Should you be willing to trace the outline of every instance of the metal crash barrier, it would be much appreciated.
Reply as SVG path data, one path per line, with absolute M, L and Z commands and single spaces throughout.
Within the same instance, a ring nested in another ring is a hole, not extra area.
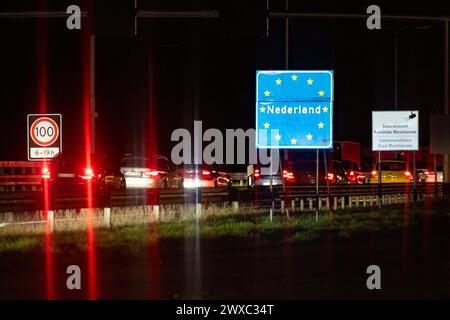
M 130 189 L 120 190 L 103 193 L 93 193 L 90 200 L 83 190 L 75 192 L 56 192 L 50 191 L 46 205 L 44 192 L 6 192 L 0 193 L 0 211 L 44 210 L 46 206 L 58 209 L 83 208 L 91 206 L 96 208 L 111 207 L 122 207 L 140 205 L 153 205 L 202 204 L 219 204 L 237 206 L 242 205 L 251 205 L 257 207 L 269 207 L 271 203 L 271 195 L 268 187 L 259 187 L 257 188 L 209 188 L 187 189 Z M 342 185 L 326 187 L 320 187 L 318 196 L 314 186 L 296 186 L 283 188 L 279 186 L 273 187 L 273 197 L 276 208 L 292 207 L 301 211 L 316 209 L 334 209 L 370 206 L 378 206 L 378 188 L 376 184 L 370 185 Z M 442 183 L 418 184 L 416 190 L 409 184 L 383 184 L 383 192 L 381 200 L 381 205 L 397 204 L 409 201 L 440 198 L 443 196 Z
M 41 174 L 42 162 L 12 161 L 2 161 L 0 164 L 0 192 L 36 191 L 41 190 Z
M 272 196 L 268 187 L 250 188 L 209 188 L 187 189 L 130 189 L 99 193 L 92 193 L 90 200 L 83 190 L 69 192 L 52 190 L 47 196 L 44 192 L 6 192 L 0 193 L 0 212 L 15 213 L 30 211 L 42 212 L 46 220 L 42 220 L 23 223 L 48 223 L 52 232 L 55 228 L 56 222 L 68 219 L 56 219 L 55 212 L 62 210 L 95 208 L 98 213 L 100 209 L 104 227 L 111 228 L 112 208 L 125 208 L 141 207 L 143 212 L 150 212 L 155 221 L 160 221 L 164 215 L 165 209 L 187 205 L 195 205 L 195 217 L 199 218 L 202 214 L 202 206 L 217 205 L 231 208 L 234 212 L 238 212 L 240 205 L 264 208 L 271 207 L 273 199 L 276 208 L 283 214 L 315 210 L 333 210 L 349 208 L 379 206 L 381 201 L 381 206 L 401 204 L 415 201 L 443 198 L 442 184 L 424 184 L 418 185 L 415 192 L 410 184 L 398 184 L 384 185 L 381 199 L 378 198 L 378 190 L 377 185 L 349 185 L 326 187 L 320 187 L 317 195 L 315 187 L 308 186 L 290 187 L 275 187 Z

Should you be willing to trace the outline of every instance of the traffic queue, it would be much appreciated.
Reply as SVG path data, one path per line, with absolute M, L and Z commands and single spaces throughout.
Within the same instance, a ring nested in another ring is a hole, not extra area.
M 278 185 L 294 186 L 315 185 L 354 185 L 381 183 L 412 183 L 415 178 L 417 183 L 439 182 L 443 173 L 430 168 L 426 161 L 417 161 L 415 175 L 410 163 L 401 157 L 388 159 L 384 158 L 376 161 L 372 164 L 361 164 L 361 153 L 359 143 L 346 141 L 335 143 L 332 152 L 321 152 L 318 162 L 315 151 L 301 152 L 292 151 L 283 153 L 280 160 L 279 168 L 269 168 L 258 163 L 245 166 L 190 164 L 175 165 L 168 157 L 161 155 L 147 157 L 140 155 L 126 154 L 116 163 L 111 163 L 106 156 L 92 155 L 88 166 L 64 154 L 60 155 L 53 160 L 43 164 L 41 172 L 42 176 L 42 182 L 58 190 L 77 188 L 87 184 L 91 185 L 94 191 L 114 190 L 140 188 L 173 188 L 177 189 L 206 187 L 210 188 L 239 186 L 248 187 Z

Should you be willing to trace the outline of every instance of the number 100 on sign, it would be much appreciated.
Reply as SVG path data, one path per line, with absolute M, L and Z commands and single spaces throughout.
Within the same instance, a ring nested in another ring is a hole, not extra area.
M 62 152 L 61 126 L 61 115 L 57 114 L 35 114 L 31 115 L 28 115 L 28 156 L 29 160 L 52 159 Z

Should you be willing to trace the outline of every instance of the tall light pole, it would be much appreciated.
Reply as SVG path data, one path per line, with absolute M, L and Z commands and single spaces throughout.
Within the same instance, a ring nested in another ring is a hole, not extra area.
M 402 31 L 404 31 L 410 29 L 415 29 L 419 30 L 428 29 L 431 27 L 427 26 L 404 26 L 395 31 L 394 37 L 394 107 L 396 111 L 398 108 L 398 50 L 399 52 L 398 47 L 399 37 Z
M 444 28 L 444 101 L 443 112 L 445 115 L 449 114 L 449 74 L 448 70 L 449 66 L 448 67 L 449 61 L 449 54 L 448 50 L 449 44 L 449 21 L 445 21 Z M 450 182 L 450 154 L 444 154 L 443 165 L 443 181 L 447 186 Z M 437 178 L 437 173 L 435 170 L 436 174 L 436 180 Z
M 405 26 L 400 28 L 395 32 L 394 47 L 394 107 L 396 111 L 398 108 L 398 47 L 399 37 L 402 31 L 413 29 L 421 30 L 425 29 L 429 29 L 429 26 Z M 413 189 L 414 201 L 416 201 L 416 151 L 413 151 Z

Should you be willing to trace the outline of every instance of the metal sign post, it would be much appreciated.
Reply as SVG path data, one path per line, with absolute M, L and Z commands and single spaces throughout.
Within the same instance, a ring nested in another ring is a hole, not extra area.
M 414 205 L 416 202 L 417 198 L 416 181 L 416 151 L 413 151 L 413 171 L 412 175 L 413 179 L 413 195 Z
M 378 151 L 378 207 L 381 208 L 382 206 L 382 178 L 381 173 L 382 175 L 381 166 L 381 151 Z
M 316 221 L 318 221 L 319 202 L 319 149 L 316 149 L 316 203 Z
M 270 221 L 271 223 L 273 218 L 274 204 L 273 185 L 273 150 L 270 150 L 270 198 L 271 202 L 270 213 Z

